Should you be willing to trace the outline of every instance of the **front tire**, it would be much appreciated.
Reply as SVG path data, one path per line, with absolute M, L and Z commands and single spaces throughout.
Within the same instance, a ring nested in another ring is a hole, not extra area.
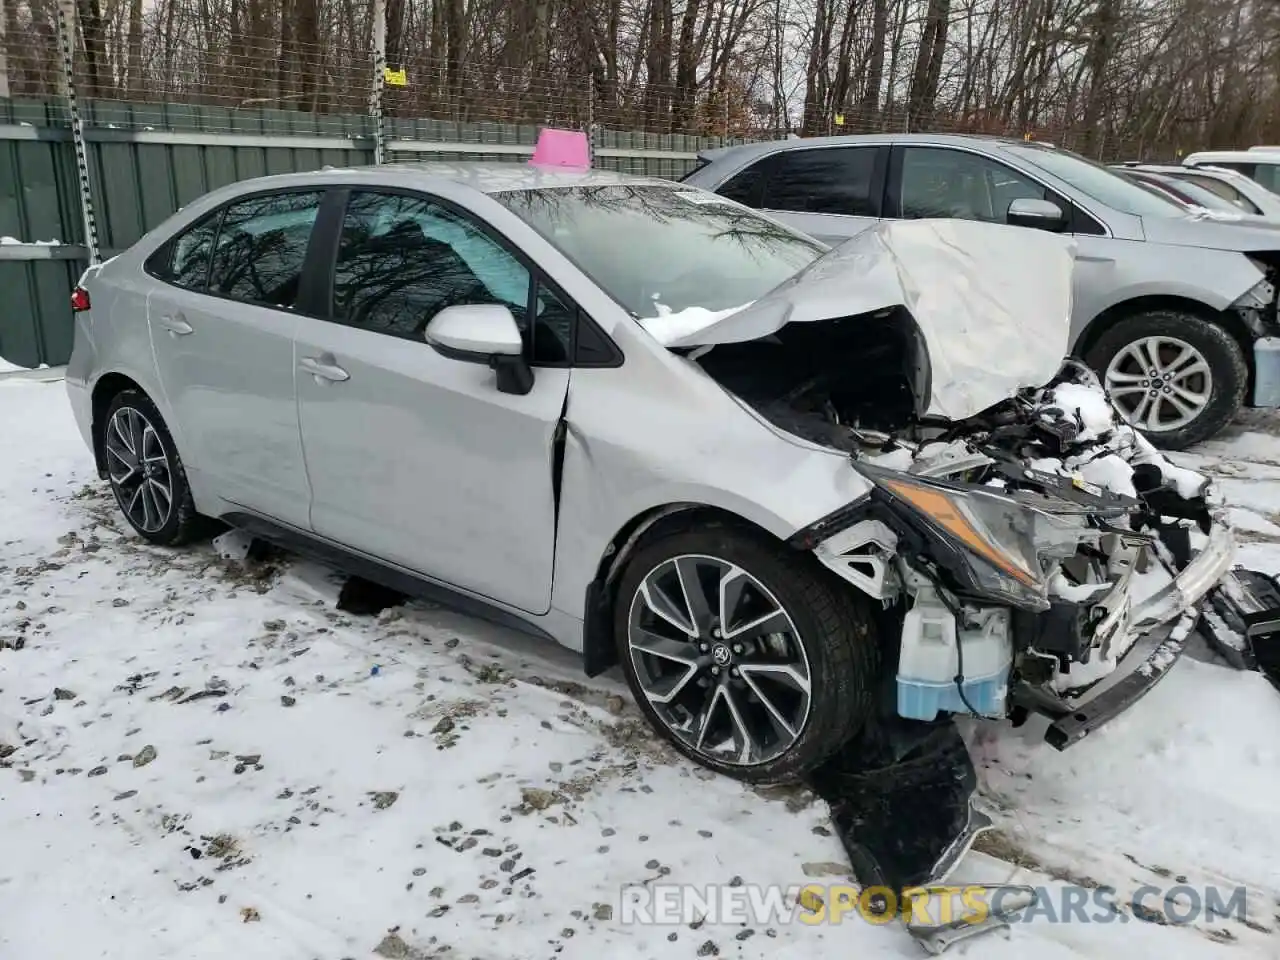
M 1097 371 L 1120 415 L 1158 447 L 1177 451 L 1214 436 L 1232 420 L 1244 403 L 1248 382 L 1248 366 L 1241 345 L 1223 328 L 1193 313 L 1176 310 L 1152 310 L 1127 316 L 1106 331 L 1089 352 L 1088 363 Z
M 103 458 L 111 488 L 125 519 L 140 536 L 154 544 L 165 546 L 178 546 L 199 536 L 202 517 L 197 514 L 182 462 L 172 438 L 157 408 L 143 392 L 130 389 L 117 394 L 109 404 L 101 426 Z
M 713 770 L 750 783 L 795 781 L 809 773 L 860 729 L 872 710 L 879 653 L 867 609 L 853 592 L 807 554 L 792 551 L 756 533 L 726 525 L 709 525 L 655 539 L 636 550 L 621 579 L 613 617 L 619 657 L 633 695 L 650 723 L 684 755 Z

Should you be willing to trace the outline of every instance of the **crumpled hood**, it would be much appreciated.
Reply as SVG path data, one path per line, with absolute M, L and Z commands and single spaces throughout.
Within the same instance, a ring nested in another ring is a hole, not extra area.
M 692 347 L 748 341 L 768 336 L 789 323 L 820 321 L 863 315 L 903 306 L 914 319 L 927 349 L 928 414 L 956 420 L 965 419 L 1014 395 L 1019 389 L 1044 385 L 1057 374 L 1068 351 L 1074 242 L 1043 231 L 958 220 L 883 221 L 837 247 L 751 305 L 728 316 L 709 319 L 708 324 L 667 341 L 668 347 Z
M 1157 217 L 1147 216 L 1142 219 L 1144 234 L 1148 242 L 1232 251 L 1247 252 L 1280 251 L 1280 223 L 1255 217 L 1244 220 L 1227 220 L 1197 216 L 1175 217 Z

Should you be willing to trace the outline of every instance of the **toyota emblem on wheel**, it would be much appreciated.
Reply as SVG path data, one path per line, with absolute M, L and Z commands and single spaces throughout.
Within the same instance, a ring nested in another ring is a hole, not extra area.
M 712 657 L 715 663 L 719 666 L 725 666 L 729 664 L 732 658 L 730 648 L 724 644 L 716 644 L 712 650 Z

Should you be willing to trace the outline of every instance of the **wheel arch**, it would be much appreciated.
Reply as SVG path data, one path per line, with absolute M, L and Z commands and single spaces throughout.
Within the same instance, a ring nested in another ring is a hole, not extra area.
M 126 390 L 136 390 L 148 396 L 144 388 L 134 379 L 120 372 L 110 372 L 99 377 L 92 388 L 91 399 L 91 425 L 92 447 L 97 471 L 100 478 L 106 478 L 106 468 L 103 442 L 104 434 L 103 426 L 107 410 L 115 397 Z
M 735 526 L 762 535 L 788 549 L 796 549 L 760 525 L 730 510 L 702 503 L 680 502 L 649 508 L 626 522 L 609 541 L 596 567 L 595 575 L 586 588 L 582 642 L 583 670 L 590 678 L 602 673 L 617 663 L 616 647 L 613 635 L 612 618 L 618 580 L 629 558 L 640 545 L 654 538 L 682 531 L 701 523 Z
M 1200 301 L 1180 295 L 1144 295 L 1123 300 L 1106 308 L 1088 323 L 1078 339 L 1073 354 L 1083 360 L 1107 331 L 1126 318 L 1141 313 L 1158 310 L 1171 310 L 1192 314 L 1225 330 L 1238 344 L 1244 354 L 1250 378 L 1249 391 L 1252 392 L 1254 370 L 1251 334 L 1243 319 L 1230 310 L 1217 310 Z

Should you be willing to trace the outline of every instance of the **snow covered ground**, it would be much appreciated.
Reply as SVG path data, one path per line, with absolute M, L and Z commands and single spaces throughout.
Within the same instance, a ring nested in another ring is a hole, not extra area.
M 243 567 L 204 547 L 178 552 L 149 548 L 127 533 L 73 426 L 61 384 L 0 377 L 0 757 L 0 891 L 0 957 L 291 959 L 448 956 L 461 958 L 918 957 L 923 953 L 898 924 L 622 925 L 617 909 L 620 885 L 660 877 L 669 882 L 797 885 L 840 869 L 844 852 L 826 827 L 826 807 L 798 790 L 755 792 L 676 759 L 644 727 L 616 677 L 584 683 L 573 655 L 444 610 L 420 605 L 365 619 L 336 611 L 337 578 L 301 560 Z M 1204 917 L 1182 927 L 1122 915 L 1115 923 L 1052 922 L 1044 915 L 954 949 L 976 959 L 1276 957 L 1280 885 L 1280 696 L 1258 675 L 1232 672 L 1201 647 L 1126 716 L 1062 755 L 1039 743 L 1035 727 L 982 729 L 974 752 L 1000 829 L 963 862 L 956 878 L 1116 887 L 1121 901 L 1143 885 L 1248 888 L 1247 921 Z M 1259 417 L 1185 461 L 1219 475 L 1233 504 L 1248 564 L 1280 571 L 1280 434 L 1274 420 Z

